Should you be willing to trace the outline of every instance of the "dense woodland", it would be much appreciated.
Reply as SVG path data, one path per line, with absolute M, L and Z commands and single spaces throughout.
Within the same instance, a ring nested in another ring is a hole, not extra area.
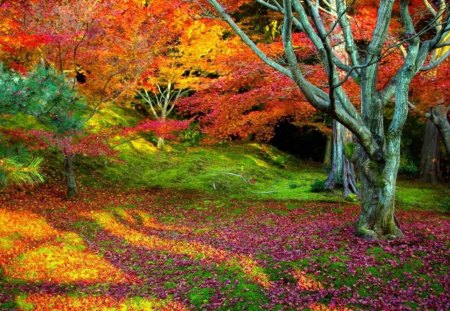
M 175 0 L 0 0 L 0 310 L 440 310 L 450 309 L 449 291 L 450 125 L 450 7 L 445 0 L 301 0 Z

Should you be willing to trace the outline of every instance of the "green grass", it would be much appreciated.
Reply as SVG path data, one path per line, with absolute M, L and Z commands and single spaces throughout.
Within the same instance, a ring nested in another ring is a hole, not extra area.
M 108 179 L 115 183 L 121 183 L 127 187 L 153 187 L 170 188 L 180 190 L 192 190 L 223 195 L 234 198 L 270 199 L 283 200 L 290 199 L 328 201 L 337 201 L 341 199 L 339 193 L 311 193 L 311 185 L 318 180 L 323 180 L 326 176 L 320 167 L 314 167 L 293 159 L 288 160 L 284 168 L 275 162 L 268 159 L 266 154 L 260 150 L 262 145 L 254 144 L 206 147 L 196 147 L 186 148 L 179 146 L 168 152 L 156 150 L 150 143 L 141 139 L 136 142 L 129 142 L 120 146 L 121 158 L 124 162 L 106 167 L 105 174 Z M 277 151 L 272 151 L 278 157 L 289 157 L 285 154 Z
M 399 180 L 397 186 L 397 201 L 400 206 L 405 209 L 417 208 L 431 210 L 439 209 L 448 212 L 448 197 L 450 197 L 450 190 L 448 186 L 432 184 L 408 180 Z
M 267 153 L 260 149 L 264 146 L 257 144 L 237 144 L 221 146 L 192 147 L 188 148 L 176 145 L 169 151 L 159 151 L 150 142 L 140 139 L 134 142 L 127 142 L 119 147 L 122 163 L 108 165 L 103 171 L 108 180 L 115 184 L 120 184 L 128 188 L 142 187 L 147 188 L 166 188 L 188 191 L 193 190 L 238 199 L 277 200 L 315 201 L 330 202 L 344 202 L 341 189 L 330 192 L 312 192 L 313 185 L 326 179 L 326 171 L 318 163 L 305 163 L 273 148 L 271 150 L 271 156 L 287 159 L 282 167 L 268 158 Z M 450 194 L 449 189 L 443 185 L 430 185 L 408 180 L 399 180 L 397 187 L 397 201 L 402 208 L 445 209 L 445 197 Z M 358 201 L 356 197 L 345 202 L 354 203 Z

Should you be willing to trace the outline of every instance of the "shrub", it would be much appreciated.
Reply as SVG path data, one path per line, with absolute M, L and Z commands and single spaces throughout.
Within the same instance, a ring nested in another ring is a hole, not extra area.
M 325 191 L 325 181 L 321 180 L 316 180 L 311 186 L 311 187 L 310 191 L 316 193 Z

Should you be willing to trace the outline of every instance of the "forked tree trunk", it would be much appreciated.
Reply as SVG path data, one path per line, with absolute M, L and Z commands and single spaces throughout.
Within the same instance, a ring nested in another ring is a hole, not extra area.
M 425 130 L 424 141 L 422 146 L 421 157 L 420 174 L 420 179 L 426 182 L 435 183 L 439 182 L 442 178 L 440 167 L 440 149 L 439 151 L 440 134 L 438 129 L 431 120 L 428 120 L 426 124 Z
M 67 197 L 70 198 L 77 194 L 78 191 L 77 188 L 73 165 L 73 161 L 74 157 L 73 155 L 65 155 L 64 158 L 64 167 L 66 179 L 67 193 Z
M 395 193 L 397 174 L 400 161 L 400 138 L 389 147 L 385 165 L 374 165 L 374 163 L 368 160 L 363 151 L 359 151 L 357 162 L 359 167 L 361 188 L 360 186 L 362 211 L 358 219 L 356 226 L 356 231 L 357 235 L 369 240 L 373 240 L 381 238 L 389 239 L 402 238 L 403 234 L 395 217 Z
M 347 197 L 350 193 L 358 194 L 356 183 L 356 177 L 353 163 L 348 160 L 344 153 L 345 144 L 352 141 L 352 133 L 338 122 L 334 120 L 333 123 L 332 148 L 332 155 L 330 171 L 325 185 L 325 189 L 332 190 L 338 187 L 342 187 L 344 192 L 344 197 Z

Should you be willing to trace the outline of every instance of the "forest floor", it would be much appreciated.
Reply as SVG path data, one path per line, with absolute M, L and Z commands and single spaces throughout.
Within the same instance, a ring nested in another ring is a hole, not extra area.
M 398 217 L 406 238 L 398 241 L 368 242 L 355 237 L 353 226 L 359 212 L 358 203 L 343 199 L 341 191 L 320 192 L 327 172 L 318 165 L 300 161 L 268 146 L 256 144 L 229 145 L 209 147 L 185 147 L 178 145 L 162 153 L 144 138 L 119 144 L 119 160 L 109 163 L 103 159 L 79 158 L 76 165 L 82 192 L 72 200 L 64 199 L 63 181 L 58 173 L 62 164 L 55 156 L 47 159 L 47 175 L 51 182 L 27 190 L 11 189 L 0 193 L 0 310 L 323 310 L 378 309 L 401 310 L 417 309 L 450 310 L 449 247 L 450 219 L 448 211 L 450 189 L 444 185 L 432 186 L 407 180 L 400 181 L 397 189 Z
M 378 310 L 408 310 L 412 309 L 449 310 L 449 238 L 450 219 L 448 214 L 439 209 L 400 208 L 398 218 L 406 238 L 401 240 L 370 242 L 354 237 L 353 224 L 360 210 L 356 203 L 306 200 L 277 200 L 234 198 L 199 191 L 153 188 L 126 190 L 85 189 L 73 200 L 64 200 L 64 188 L 57 186 L 45 185 L 29 191 L 13 190 L 0 194 L 0 309 L 39 310 L 349 310 L 357 309 Z

